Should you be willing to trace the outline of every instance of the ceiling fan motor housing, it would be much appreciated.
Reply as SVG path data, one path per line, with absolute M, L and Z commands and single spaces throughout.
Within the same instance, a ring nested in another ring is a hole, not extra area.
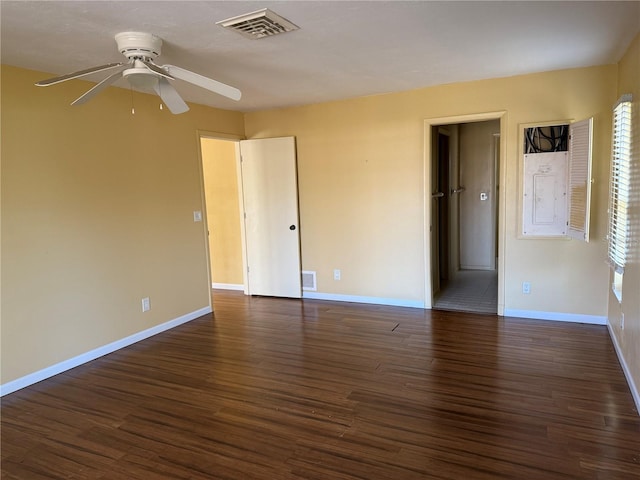
M 152 34 L 141 32 L 122 32 L 115 35 L 115 39 L 117 43 L 118 49 L 126 58 L 143 58 L 154 59 L 161 54 L 162 39 Z

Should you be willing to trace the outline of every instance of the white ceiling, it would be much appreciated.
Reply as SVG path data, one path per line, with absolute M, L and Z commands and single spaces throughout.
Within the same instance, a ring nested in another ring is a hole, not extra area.
M 52 76 L 125 59 L 117 52 L 114 34 L 132 30 L 154 33 L 163 39 L 162 54 L 155 63 L 177 65 L 239 88 L 244 95 L 238 103 L 181 82 L 174 85 L 187 101 L 228 109 L 248 111 L 314 103 L 411 89 L 442 84 L 617 62 L 640 28 L 640 1 L 592 1 L 588 2 L 532 1 L 465 2 L 459 1 L 196 1 L 0 1 L 2 63 L 47 72 Z M 250 40 L 217 25 L 217 21 L 267 7 L 299 26 L 301 30 L 258 40 Z

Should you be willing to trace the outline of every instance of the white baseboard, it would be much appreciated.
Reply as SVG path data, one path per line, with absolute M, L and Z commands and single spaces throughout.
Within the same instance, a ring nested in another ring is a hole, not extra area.
M 305 299 L 312 299 L 336 301 L 344 302 L 361 303 L 381 305 L 407 307 L 424 309 L 425 305 L 422 301 L 388 298 L 360 296 L 338 294 L 303 291 L 302 298 Z
M 606 316 L 602 316 L 578 314 L 570 314 L 564 313 L 524 310 L 510 309 L 504 308 L 504 317 L 513 317 L 534 319 L 543 320 L 558 321 L 590 324 L 603 325 L 607 325 L 607 320 Z
M 0 396 L 3 396 L 61 373 L 115 351 L 185 323 L 212 312 L 211 306 L 208 306 L 195 311 L 129 336 L 69 359 L 12 381 L 6 383 L 0 386 Z
M 607 323 L 609 334 L 615 349 L 618 358 L 624 373 L 638 412 L 640 415 L 640 393 L 637 386 L 634 381 L 629 368 L 626 362 L 616 336 L 610 324 Z
M 218 283 L 214 283 L 216 282 L 212 283 L 212 288 L 214 289 L 235 290 L 243 291 L 244 289 L 244 285 L 242 284 L 236 284 Z

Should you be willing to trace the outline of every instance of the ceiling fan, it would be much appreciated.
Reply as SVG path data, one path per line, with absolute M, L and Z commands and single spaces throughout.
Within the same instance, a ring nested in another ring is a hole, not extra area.
M 126 78 L 132 86 L 147 91 L 154 91 L 173 114 L 178 114 L 186 112 L 190 109 L 169 81 L 177 79 L 185 81 L 220 95 L 236 100 L 241 99 L 241 92 L 236 88 L 173 65 L 157 65 L 154 61 L 161 53 L 162 39 L 152 34 L 140 32 L 124 32 L 114 35 L 119 50 L 129 61 L 122 63 L 112 63 L 94 67 L 53 78 L 37 82 L 36 86 L 48 86 L 103 71 L 113 72 L 70 104 L 79 105 L 85 103 L 107 87 L 121 78 Z

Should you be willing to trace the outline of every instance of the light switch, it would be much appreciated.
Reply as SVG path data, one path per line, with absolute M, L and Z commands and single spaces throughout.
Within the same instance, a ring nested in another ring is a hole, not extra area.
M 202 220 L 202 212 L 200 211 L 194 211 L 193 214 L 194 222 L 201 222 Z

